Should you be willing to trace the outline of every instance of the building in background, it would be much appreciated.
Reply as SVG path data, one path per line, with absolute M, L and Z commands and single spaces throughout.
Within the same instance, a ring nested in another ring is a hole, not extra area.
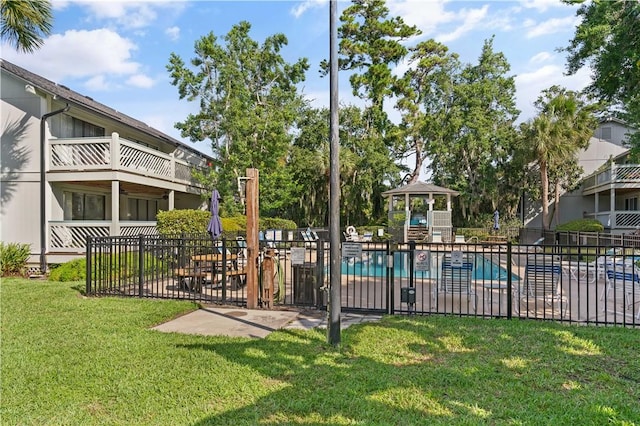
M 156 233 L 156 213 L 160 210 L 195 208 L 206 209 L 207 204 L 202 195 L 208 191 L 192 177 L 192 170 L 206 167 L 212 158 L 149 126 L 63 86 L 55 83 L 4 60 L 0 60 L 0 95 L 2 124 L 0 238 L 5 243 L 25 243 L 30 245 L 32 255 L 28 263 L 32 270 L 54 263 L 60 263 L 85 253 L 86 236 L 130 236 Z

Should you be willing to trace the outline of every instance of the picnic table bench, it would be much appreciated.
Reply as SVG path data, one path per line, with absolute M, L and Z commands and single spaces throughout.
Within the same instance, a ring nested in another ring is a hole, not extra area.
M 189 266 L 180 267 L 173 270 L 174 276 L 179 279 L 181 288 L 191 291 L 201 292 L 203 283 L 207 278 L 214 284 L 220 271 L 224 271 L 232 290 L 236 289 L 246 282 L 246 268 L 239 268 L 236 254 L 209 253 L 196 255 L 191 256 Z M 227 263 L 226 268 L 223 267 L 223 262 Z
M 507 238 L 506 236 L 498 235 L 489 235 L 481 242 L 483 246 L 502 245 L 507 243 Z

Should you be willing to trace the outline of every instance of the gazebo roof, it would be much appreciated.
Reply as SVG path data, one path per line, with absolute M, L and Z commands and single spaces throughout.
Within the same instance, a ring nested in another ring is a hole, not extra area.
M 436 195 L 447 195 L 455 196 L 459 195 L 459 192 L 436 185 L 418 181 L 413 183 L 383 192 L 381 196 L 406 195 L 404 194 L 415 195 L 427 195 L 431 194 Z

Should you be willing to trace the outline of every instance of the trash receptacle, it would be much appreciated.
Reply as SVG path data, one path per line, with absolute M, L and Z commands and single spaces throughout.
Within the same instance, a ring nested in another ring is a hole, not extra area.
M 293 265 L 293 293 L 294 303 L 299 304 L 311 305 L 315 304 L 316 282 L 317 266 L 314 262 L 301 265 Z

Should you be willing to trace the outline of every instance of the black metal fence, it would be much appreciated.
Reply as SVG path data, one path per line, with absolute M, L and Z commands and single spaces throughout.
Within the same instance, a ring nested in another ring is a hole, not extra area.
M 635 275 L 636 264 L 640 264 L 640 251 L 636 251 L 633 244 L 625 245 L 561 244 L 555 233 L 551 245 L 538 239 L 535 244 L 458 243 L 396 244 L 388 241 L 343 243 L 341 267 L 341 306 L 344 311 L 352 311 L 415 315 L 443 315 L 543 319 L 585 324 L 640 326 L 640 275 Z M 166 238 L 145 236 L 90 238 L 87 243 L 87 273 L 86 292 L 90 295 L 111 295 L 192 300 L 207 303 L 246 305 L 246 287 L 243 274 L 246 269 L 246 246 L 243 239 L 212 241 L 207 235 Z M 257 262 L 259 272 L 267 248 L 273 249 L 275 262 L 273 297 L 276 305 L 324 308 L 328 305 L 329 261 L 329 244 L 320 240 L 265 240 Z

